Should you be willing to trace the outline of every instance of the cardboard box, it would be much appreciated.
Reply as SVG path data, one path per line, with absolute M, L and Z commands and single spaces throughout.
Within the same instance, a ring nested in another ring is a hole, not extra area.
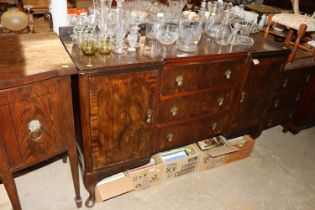
M 255 140 L 250 137 L 249 135 L 247 135 L 233 139 L 229 139 L 228 142 L 232 145 L 240 149 L 239 150 L 239 151 L 230 154 L 226 156 L 225 161 L 225 163 L 228 163 L 243 159 L 250 156 L 254 148 L 255 144 Z
M 95 190 L 96 201 L 99 202 L 109 199 L 128 192 L 134 190 L 134 187 L 130 179 L 127 174 L 123 173 L 120 173 L 104 179 L 98 183 L 97 184 Z
M 213 138 L 197 142 L 194 146 L 199 154 L 200 159 L 197 166 L 196 171 L 202 171 L 221 166 L 221 165 L 225 164 L 225 160 L 227 155 L 235 152 L 239 149 L 231 145 L 223 139 L 220 138 L 222 137 L 215 137 Z
M 161 163 L 165 165 L 164 168 L 162 175 L 162 181 L 167 181 L 176 177 L 186 174 L 194 172 L 196 168 L 199 158 L 198 153 L 194 147 L 193 145 L 187 145 L 189 146 L 182 147 L 157 154 L 153 156 L 159 164 Z
M 157 162 L 154 157 L 152 157 L 150 163 L 147 164 L 143 166 L 130 170 L 127 171 L 129 177 L 132 182 L 135 189 L 136 190 L 140 190 L 149 188 L 155 186 L 160 185 L 162 181 L 162 177 L 164 168 L 164 164 L 162 163 L 157 163 Z

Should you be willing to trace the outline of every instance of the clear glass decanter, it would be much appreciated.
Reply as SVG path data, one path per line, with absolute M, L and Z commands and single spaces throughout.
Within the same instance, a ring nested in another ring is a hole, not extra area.
M 232 30 L 229 21 L 229 12 L 226 12 L 223 19 L 222 23 L 220 25 L 217 29 L 215 33 L 215 38 L 214 36 L 215 42 L 216 44 L 223 45 L 228 45 L 230 40 L 230 36 L 232 32 Z

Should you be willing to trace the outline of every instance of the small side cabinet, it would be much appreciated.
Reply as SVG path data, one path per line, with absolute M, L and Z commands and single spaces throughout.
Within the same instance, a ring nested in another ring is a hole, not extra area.
M 253 53 L 248 60 L 248 67 L 249 69 L 247 77 L 239 94 L 235 115 L 232 122 L 231 131 L 231 135 L 239 135 L 248 133 L 254 135 L 259 135 L 262 129 L 261 124 L 263 116 L 266 112 L 277 87 L 277 83 L 280 77 L 280 72 L 283 71 L 286 60 L 287 59 L 288 51 L 284 50 L 285 51 L 278 51 L 273 53 L 259 54 Z
M 75 192 L 75 199 L 77 207 L 81 207 L 82 203 L 80 195 L 78 164 L 72 104 L 71 79 L 71 75 L 77 72 L 72 62 L 62 45 L 58 37 L 54 34 L 46 34 L 44 35 L 27 35 L 0 37 L 0 110 L 0 178 L 5 187 L 14 210 L 21 210 L 21 204 L 20 204 L 14 179 L 15 174 L 23 173 L 35 165 L 62 155 L 68 154 L 69 158 Z M 61 57 L 54 58 L 56 55 Z

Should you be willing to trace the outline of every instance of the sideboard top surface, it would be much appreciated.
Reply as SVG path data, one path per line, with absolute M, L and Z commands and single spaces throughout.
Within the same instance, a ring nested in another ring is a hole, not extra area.
M 148 49 L 145 37 L 141 38 L 142 45 L 138 51 L 134 53 L 117 54 L 113 53 L 106 55 L 102 55 L 98 53 L 92 56 L 85 56 L 78 47 L 74 45 L 70 39 L 66 37 L 60 37 L 65 45 L 65 46 L 76 65 L 79 71 L 79 74 L 83 74 L 98 71 L 120 71 L 129 68 L 137 68 L 146 67 L 152 65 L 160 66 L 167 62 L 181 62 L 184 60 L 196 61 L 204 59 L 220 58 L 237 56 L 240 55 L 246 55 L 249 53 L 255 53 L 262 54 L 282 51 L 284 53 L 288 53 L 288 50 L 282 48 L 282 44 L 274 42 L 271 38 L 263 39 L 263 33 L 260 33 L 253 35 L 255 43 L 252 47 L 244 46 L 233 46 L 229 45 L 225 46 L 220 46 L 214 43 L 215 42 L 204 35 L 201 40 L 198 46 L 198 50 L 196 52 L 190 53 L 183 52 L 177 49 L 175 45 L 160 47 L 162 52 L 152 54 Z
M 29 84 L 29 83 L 58 76 L 75 74 L 76 70 L 75 66 L 59 38 L 55 33 L 48 33 L 46 34 L 38 34 L 16 35 L 4 35 L 0 37 L 0 89 L 11 87 L 18 85 Z

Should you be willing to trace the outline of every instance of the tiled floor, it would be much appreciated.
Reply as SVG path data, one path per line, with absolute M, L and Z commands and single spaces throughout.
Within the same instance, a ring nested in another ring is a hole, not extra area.
M 281 133 L 281 127 L 276 127 L 266 131 L 258 138 L 254 152 L 250 158 L 204 172 L 183 176 L 172 181 L 150 189 L 126 194 L 102 203 L 97 203 L 93 209 L 98 210 L 108 209 L 113 210 L 156 210 L 160 209 L 183 210 L 189 209 L 206 210 L 315 210 L 315 128 L 305 130 L 296 135 Z M 64 163 L 60 160 L 43 168 L 17 178 L 16 180 L 22 206 L 24 210 L 76 210 L 75 204 L 73 200 L 74 194 L 71 179 L 69 165 Z M 9 210 L 11 207 L 2 186 L 0 186 L 0 210 Z M 82 185 L 82 196 L 86 200 L 87 194 Z

